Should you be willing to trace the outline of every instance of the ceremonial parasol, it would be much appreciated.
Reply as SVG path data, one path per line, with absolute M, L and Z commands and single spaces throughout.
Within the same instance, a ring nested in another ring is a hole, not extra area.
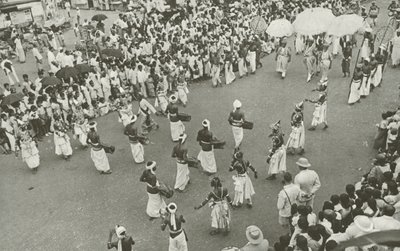
M 51 86 L 61 84 L 62 82 L 61 80 L 53 76 L 46 76 L 48 77 L 44 77 L 41 81 L 43 87 Z
M 76 70 L 78 70 L 78 72 L 82 74 L 85 73 L 91 72 L 92 70 L 90 66 L 86 64 L 77 64 L 75 67 Z
M 329 26 L 327 31 L 329 35 L 334 35 L 340 37 L 347 35 L 351 35 L 355 33 L 360 29 L 363 27 L 363 19 L 361 16 L 354 14 L 350 14 L 348 15 L 343 15 L 336 17 L 333 21 Z
M 101 51 L 101 54 L 105 56 L 119 58 L 123 58 L 124 56 L 120 50 L 116 49 L 105 49 Z
M 260 16 L 256 16 L 251 20 L 250 24 L 250 28 L 256 33 L 259 34 L 266 31 L 268 25 L 267 24 L 264 18 Z
M 278 19 L 273 21 L 272 21 L 266 30 L 266 33 L 274 37 L 288 37 L 292 35 L 294 30 L 292 25 L 288 20 L 284 19 Z
M 97 14 L 93 16 L 91 20 L 94 21 L 98 21 L 96 22 L 102 21 L 108 18 L 106 15 L 102 14 Z
M 66 67 L 61 69 L 56 73 L 56 77 L 60 78 L 61 79 L 68 79 L 77 77 L 79 73 L 78 70 L 73 67 Z
M 24 96 L 22 93 L 13 93 L 9 95 L 4 97 L 1 102 L 1 105 L 10 105 L 14 103 L 22 100 Z
M 297 15 L 296 19 L 293 24 L 294 31 L 302 35 L 316 35 L 327 31 L 329 26 L 333 21 L 335 17 L 330 9 L 320 8 L 310 8 L 312 9 L 307 9 L 301 13 Z

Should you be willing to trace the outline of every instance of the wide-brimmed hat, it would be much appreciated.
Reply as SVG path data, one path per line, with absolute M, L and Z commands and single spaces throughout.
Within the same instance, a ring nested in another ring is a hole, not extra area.
M 301 159 L 300 157 L 296 163 L 298 166 L 307 168 L 310 167 L 311 167 L 311 165 L 308 160 L 307 158 L 301 157 Z
M 354 222 L 355 226 L 361 230 L 362 231 L 368 233 L 373 231 L 373 223 L 367 216 L 363 215 L 359 215 L 354 218 Z
M 262 231 L 257 226 L 251 225 L 252 226 L 247 227 L 246 232 L 246 237 L 248 241 L 252 244 L 260 244 L 263 240 L 264 239 Z

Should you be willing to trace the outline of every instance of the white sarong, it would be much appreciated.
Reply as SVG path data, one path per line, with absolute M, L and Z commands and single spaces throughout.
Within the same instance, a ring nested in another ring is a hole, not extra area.
M 251 180 L 247 173 L 245 173 L 245 174 L 233 176 L 234 183 L 235 187 L 235 194 L 233 202 L 233 206 L 234 205 L 244 204 L 244 200 L 250 200 L 251 203 L 251 198 L 255 193 L 253 185 Z
M 205 151 L 201 150 L 198 155 L 197 159 L 199 160 L 204 171 L 210 173 L 215 173 L 217 172 L 217 168 L 214 154 L 213 150 L 209 151 Z
M 54 133 L 55 152 L 56 156 L 57 155 L 69 156 L 72 155 L 72 148 L 70 144 L 70 140 L 68 135 L 65 134 L 62 136 L 57 135 L 57 133 Z
M 155 194 L 147 193 L 148 195 L 148 201 L 147 205 L 146 212 L 150 217 L 156 218 L 160 217 L 160 210 L 165 209 L 166 207 L 166 205 L 164 201 L 159 193 Z
M 139 142 L 137 143 L 130 143 L 132 155 L 135 162 L 136 163 L 143 163 L 144 161 L 144 149 L 143 145 Z
M 225 200 L 224 200 L 216 202 L 211 202 L 215 204 L 212 207 L 211 216 L 212 224 L 211 222 L 211 227 L 217 229 L 229 230 L 230 228 L 230 212 L 228 204 Z
M 100 150 L 94 150 L 92 147 L 91 152 L 91 158 L 97 170 L 100 171 L 106 172 L 106 171 L 110 170 L 109 161 L 108 163 L 108 158 L 104 149 L 103 148 Z
M 275 174 L 286 172 L 286 151 L 285 146 L 281 146 L 280 148 L 276 150 L 274 154 L 272 156 L 270 161 L 270 165 L 268 170 L 268 174 L 270 175 Z
M 167 251 L 186 251 L 188 250 L 186 238 L 185 233 L 183 230 L 179 235 L 174 238 L 170 237 L 169 240 L 169 250 Z
M 174 189 L 184 190 L 190 179 L 189 175 L 190 173 L 187 162 L 186 164 L 177 163 L 177 172 L 175 182 Z
M 172 141 L 177 141 L 179 140 L 179 136 L 184 133 L 185 129 L 185 127 L 183 123 L 180 120 L 176 122 L 170 122 L 170 126 L 171 134 Z
M 311 126 L 315 127 L 316 126 L 323 123 L 327 124 L 326 114 L 327 110 L 327 105 L 325 101 L 322 105 L 318 104 L 315 105 L 315 109 L 313 114 L 313 118 L 311 124 Z
M 21 155 L 22 159 L 27 165 L 30 169 L 37 168 L 40 164 L 40 159 L 39 152 L 34 141 L 29 141 L 31 142 L 21 143 Z
M 359 89 L 361 84 L 361 80 L 353 80 L 350 87 L 350 91 L 348 100 L 348 104 L 353 104 L 359 101 L 360 99 L 360 91 Z
M 232 126 L 232 130 L 234 138 L 235 144 L 235 148 L 238 148 L 240 145 L 243 139 L 243 129 L 242 127 Z

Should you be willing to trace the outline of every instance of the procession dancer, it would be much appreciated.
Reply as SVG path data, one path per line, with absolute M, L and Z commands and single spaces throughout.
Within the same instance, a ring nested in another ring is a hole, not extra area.
M 179 112 L 178 114 L 179 109 L 176 103 L 177 99 L 176 95 L 171 95 L 169 99 L 169 103 L 166 110 L 170 121 L 170 128 L 172 141 L 176 142 L 177 141 L 179 140 L 180 135 L 184 133 L 185 129 L 185 127 L 181 120 L 179 118 Z
M 132 155 L 135 162 L 135 163 L 139 164 L 144 162 L 144 148 L 140 141 L 140 136 L 138 135 L 138 131 L 136 127 L 134 125 L 137 119 L 137 115 L 133 115 L 130 120 L 128 125 L 125 127 L 124 134 L 128 136 Z
M 277 136 L 273 136 L 272 139 L 272 149 L 269 150 L 269 154 L 266 161 L 269 166 L 268 170 L 267 171 L 269 176 L 265 179 L 270 180 L 275 180 L 277 174 L 286 172 L 286 148 L 282 141 Z
M 233 71 L 232 57 L 229 53 L 226 58 L 224 67 L 225 71 L 225 84 L 228 85 L 234 82 L 236 78 L 235 73 Z
M 364 60 L 370 57 L 371 52 L 373 52 L 373 42 L 374 40 L 372 34 L 372 29 L 370 28 L 366 28 L 365 30 L 364 37 L 360 53 L 360 57 Z
M 71 156 L 73 151 L 70 143 L 70 139 L 68 135 L 66 134 L 67 132 L 65 123 L 61 120 L 61 118 L 58 114 L 54 114 L 54 136 L 55 150 L 55 154 L 59 156 L 62 155 L 65 160 L 68 160 Z
M 308 130 L 312 131 L 316 129 L 316 127 L 320 124 L 324 124 L 323 130 L 328 128 L 327 119 L 327 97 L 326 86 L 322 86 L 320 90 L 319 97 L 317 100 L 312 100 L 308 99 L 304 100 L 315 104 L 315 109 L 313 113 L 313 118 L 311 123 L 311 127 Z
M 177 83 L 177 97 L 181 103 L 182 103 L 184 107 L 187 105 L 188 100 L 187 95 L 189 92 L 189 91 L 187 87 L 187 83 L 183 74 L 181 74 L 178 76 Z
M 87 133 L 88 129 L 87 126 L 88 120 L 85 116 L 82 109 L 82 106 L 79 105 L 75 107 L 77 108 L 73 114 L 73 127 L 74 137 L 78 139 L 82 146 L 82 147 L 86 148 L 87 146 Z
M 380 86 L 381 83 L 383 78 L 383 72 L 385 64 L 385 59 L 386 47 L 385 45 L 381 45 L 378 50 L 376 57 L 377 63 L 377 70 L 375 74 L 375 78 L 374 87 L 376 87 Z
M 357 103 L 355 102 L 360 102 L 360 90 L 363 77 L 362 66 L 360 64 L 356 66 L 353 76 L 352 81 L 350 85 L 350 90 L 348 100 L 348 104 L 351 105 Z
M 281 74 L 281 78 L 284 79 L 286 76 L 286 72 L 288 68 L 288 66 L 291 60 L 291 51 L 289 47 L 287 47 L 287 43 L 286 39 L 282 39 L 280 47 L 277 50 L 276 59 L 277 63 L 276 67 L 276 71 Z
M 146 163 L 146 169 L 140 178 L 140 182 L 144 182 L 147 184 L 147 188 L 148 200 L 146 210 L 147 215 L 150 217 L 150 221 L 160 217 L 162 212 L 166 207 L 166 205 L 160 194 L 160 184 L 156 177 L 156 173 L 157 165 L 155 161 L 150 161 Z
M 243 159 L 243 153 L 239 151 L 233 155 L 233 159 L 230 166 L 229 171 L 236 171 L 238 174 L 232 177 L 234 181 L 235 189 L 235 195 L 233 200 L 232 205 L 236 207 L 241 207 L 246 199 L 247 204 L 246 204 L 248 208 L 252 208 L 252 200 L 251 198 L 255 193 L 252 182 L 248 174 L 248 168 L 252 170 L 254 174 L 255 179 L 259 178 L 256 170 L 249 161 Z
M 328 75 L 329 71 L 331 68 L 332 60 L 333 58 L 331 53 L 329 50 L 329 44 L 324 44 L 323 46 L 323 50 L 321 54 L 320 63 L 322 74 L 320 82 L 325 81 L 328 79 Z
M 130 123 L 131 123 L 131 119 L 133 115 L 134 115 L 132 110 L 132 106 L 131 106 L 127 104 L 123 104 L 123 105 L 118 111 L 119 118 L 119 122 L 121 122 L 123 124 L 124 128 Z
M 233 111 L 229 113 L 229 117 L 228 120 L 232 127 L 233 137 L 235 140 L 235 151 L 239 150 L 241 143 L 242 145 L 243 135 L 243 130 L 242 125 L 245 120 L 244 113 L 239 109 L 242 107 L 242 103 L 238 100 L 236 99 L 233 103 Z
M 296 54 L 299 54 L 303 52 L 305 48 L 304 38 L 305 37 L 299 34 L 296 34 L 295 43 Z
M 187 135 L 182 133 L 179 137 L 179 143 L 173 148 L 172 157 L 176 158 L 177 164 L 177 172 L 175 182 L 174 189 L 180 192 L 183 192 L 188 184 L 190 183 L 190 178 L 189 176 L 190 172 L 188 166 L 188 157 L 187 155 L 188 151 L 186 145 L 186 141 Z
M 316 59 L 315 55 L 316 51 L 316 47 L 315 43 L 312 39 L 308 39 L 306 45 L 306 47 L 304 51 L 304 62 L 306 66 L 308 75 L 307 76 L 307 83 L 310 82 L 311 79 L 315 73 L 316 63 Z
M 370 91 L 370 81 L 369 81 L 371 73 L 371 68 L 370 63 L 369 65 L 370 60 L 369 58 L 365 58 L 364 61 L 364 63 L 361 69 L 363 74 L 363 76 L 360 89 L 360 95 L 363 99 L 364 98 L 369 95 Z
M 97 132 L 97 123 L 95 122 L 90 122 L 88 126 L 89 130 L 90 130 L 88 134 L 87 140 L 87 144 L 90 144 L 91 148 L 91 158 L 96 168 L 100 173 L 101 174 L 111 174 L 112 172 L 110 168 L 109 162 L 104 147 L 101 143 L 100 138 Z
M 169 229 L 170 236 L 169 241 L 169 251 L 186 251 L 188 250 L 187 243 L 187 237 L 185 232 L 183 228 L 182 229 L 182 224 L 186 222 L 182 214 L 178 218 L 176 214 L 177 210 L 177 205 L 174 203 L 169 203 L 166 209 L 168 215 L 167 216 L 163 218 L 163 221 L 161 225 L 161 230 L 164 231 L 168 225 Z
M 292 131 L 289 136 L 289 138 L 286 145 L 287 152 L 291 154 L 303 154 L 304 152 L 305 138 L 304 121 L 303 123 L 304 117 L 302 110 L 304 109 L 303 101 L 298 104 L 295 105 L 295 110 L 292 115 L 291 119 L 291 123 Z
M 211 61 L 212 66 L 211 67 L 211 71 L 212 83 L 213 87 L 218 87 L 216 86 L 221 85 L 222 87 L 222 82 L 220 78 L 220 66 L 219 61 L 216 55 L 212 56 L 210 61 Z
M 34 173 L 36 173 L 40 164 L 40 157 L 39 152 L 37 146 L 37 142 L 35 142 L 26 127 L 27 126 L 22 126 L 19 131 L 19 135 L 16 142 L 19 147 L 21 150 L 21 155 L 22 159 L 32 171 Z
M 230 230 L 230 226 L 231 218 L 229 206 L 232 202 L 227 189 L 223 187 L 221 181 L 218 177 L 214 177 L 211 181 L 211 186 L 214 190 L 208 194 L 206 198 L 199 206 L 195 206 L 194 209 L 198 210 L 210 201 L 211 201 L 210 206 L 212 208 L 211 215 L 211 224 L 212 230 L 210 231 L 210 235 L 214 235 L 218 234 L 222 232 L 224 235 L 228 234 Z
M 168 88 L 163 87 L 162 85 L 158 85 L 157 90 L 157 95 L 155 101 L 155 107 L 160 107 L 161 111 L 160 110 L 161 114 L 165 116 L 167 113 L 168 99 L 167 94 Z
M 239 78 L 241 78 L 246 75 L 247 77 L 248 73 L 246 62 L 246 57 L 244 48 L 241 48 L 239 51 L 238 60 L 238 64 Z
M 141 125 L 142 134 L 148 134 L 153 128 L 158 129 L 159 127 L 157 123 L 151 118 L 151 113 L 155 114 L 156 113 L 156 109 L 145 99 L 141 93 L 139 93 L 138 96 L 139 106 L 139 110 L 137 116 L 143 115 L 141 117 L 141 121 L 140 125 Z
M 400 63 L 400 30 L 397 30 L 395 36 L 391 39 L 390 44 L 391 51 L 392 67 L 397 67 Z
M 249 62 L 250 68 L 250 74 L 255 74 L 257 66 L 257 62 L 256 60 L 257 58 L 256 47 L 253 43 L 249 48 L 247 55 L 247 61 Z
M 204 172 L 209 175 L 215 174 L 217 172 L 217 168 L 213 149 L 212 140 L 214 139 L 213 136 L 212 132 L 210 130 L 210 121 L 206 119 L 202 122 L 203 129 L 199 130 L 198 134 L 197 135 L 197 140 L 201 146 L 201 150 L 198 155 L 197 158 L 200 162 Z
M 126 228 L 122 226 L 118 225 L 114 227 L 116 228 L 111 229 L 109 235 L 107 246 L 108 249 L 116 248 L 117 250 L 118 251 L 131 251 L 132 247 L 135 243 L 135 241 L 133 241 L 132 237 L 126 234 Z M 116 235 L 118 241 L 112 242 L 112 239 L 113 235 Z
M 368 82 L 369 80 L 369 84 L 368 84 L 372 90 L 378 85 L 375 84 L 376 80 L 376 75 L 378 68 L 378 62 L 375 57 L 375 54 L 371 54 L 370 62 L 370 66 L 371 72 Z

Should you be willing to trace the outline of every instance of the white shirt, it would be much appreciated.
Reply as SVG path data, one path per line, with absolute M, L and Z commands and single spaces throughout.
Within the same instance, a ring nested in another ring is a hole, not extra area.
M 43 57 L 40 53 L 38 49 L 35 47 L 32 49 L 32 52 L 34 56 L 36 59 L 41 60 L 43 59 Z
M 391 230 L 399 230 L 400 228 L 400 222 L 392 217 L 384 215 L 380 217 L 374 217 L 373 216 L 372 221 L 374 225 L 374 228 L 380 231 Z
M 304 169 L 306 170 L 302 170 L 295 176 L 294 183 L 300 186 L 301 191 L 302 191 L 307 194 L 315 194 L 316 190 L 317 192 L 321 186 L 320 180 L 318 175 L 314 170 Z
M 277 208 L 279 211 L 279 215 L 283 217 L 290 217 L 291 215 L 291 205 L 295 203 L 297 203 L 299 194 L 300 194 L 300 189 L 298 185 L 292 184 L 287 184 L 289 185 L 285 185 L 278 195 Z

